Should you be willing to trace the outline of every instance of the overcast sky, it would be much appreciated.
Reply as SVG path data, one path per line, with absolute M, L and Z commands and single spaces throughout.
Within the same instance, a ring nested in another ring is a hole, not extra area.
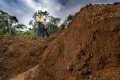
M 9 13 L 9 14 L 13 15 L 17 17 L 20 23 L 24 24 L 29 27 L 28 22 L 32 19 L 32 15 L 38 10 L 47 10 L 51 15 L 62 18 L 63 19 L 65 19 L 69 14 L 73 14 L 80 10 L 81 7 L 87 5 L 89 3 L 107 3 L 120 2 L 120 0 L 0 0 L 0 10 L 2 10 Z

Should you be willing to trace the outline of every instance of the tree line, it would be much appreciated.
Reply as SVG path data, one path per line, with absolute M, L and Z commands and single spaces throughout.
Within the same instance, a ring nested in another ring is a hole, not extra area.
M 59 31 L 63 31 L 66 27 L 67 28 L 66 26 L 70 23 L 74 16 L 73 15 L 69 15 L 63 23 L 59 23 L 61 22 L 61 19 L 59 17 L 55 17 L 51 15 L 46 11 L 39 10 L 33 14 L 33 18 L 34 19 L 30 20 L 29 25 L 32 27 L 28 29 L 27 28 L 24 24 L 19 24 L 19 22 L 16 16 L 12 16 L 5 12 L 1 10 L 0 11 L 0 35 L 14 35 L 12 36 L 16 35 L 29 36 L 37 36 L 37 29 L 38 27 L 36 21 L 36 17 L 44 17 L 47 21 L 48 23 L 46 28 L 49 34 L 50 35 L 51 35 Z M 26 29 L 28 30 L 25 30 Z

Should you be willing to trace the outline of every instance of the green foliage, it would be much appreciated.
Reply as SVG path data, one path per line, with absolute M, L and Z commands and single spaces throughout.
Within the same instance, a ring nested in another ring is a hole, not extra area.
M 14 16 L 10 16 L 10 20 L 16 22 L 14 23 L 18 23 L 18 19 Z
M 62 30 L 64 30 L 71 21 L 72 21 L 74 17 L 75 16 L 70 14 L 61 25 L 60 28 Z
M 28 36 L 33 36 L 33 33 L 29 30 L 26 31 L 22 34 Z
M 49 35 L 51 35 L 57 32 L 58 30 L 59 32 L 59 30 L 58 26 L 50 23 L 49 24 L 47 28 Z
M 54 25 L 58 25 L 59 21 L 60 23 L 60 18 L 55 18 L 57 17 L 50 16 L 50 23 Z
M 16 34 L 21 32 L 22 31 L 20 30 L 25 28 L 25 26 L 21 24 L 18 24 L 18 19 L 14 16 L 9 15 L 8 13 L 4 12 L 1 10 L 0 11 L 0 35 L 7 35 L 5 34 L 12 35 L 18 35 Z

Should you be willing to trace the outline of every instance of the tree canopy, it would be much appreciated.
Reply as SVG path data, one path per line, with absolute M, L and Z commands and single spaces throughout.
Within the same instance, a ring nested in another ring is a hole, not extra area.
M 0 11 L 0 35 L 5 35 L 6 34 L 13 35 L 17 34 L 17 32 L 21 31 L 19 30 L 24 28 L 26 27 L 21 24 L 18 24 L 18 19 L 14 16 L 12 16 L 5 12 L 1 10 Z

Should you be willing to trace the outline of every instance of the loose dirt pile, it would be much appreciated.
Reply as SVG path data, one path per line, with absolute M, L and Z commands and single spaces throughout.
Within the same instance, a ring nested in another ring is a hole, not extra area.
M 45 51 L 43 55 L 42 56 L 42 62 L 40 59 L 40 62 L 38 70 L 35 74 L 32 74 L 35 76 L 27 76 L 32 78 L 29 80 L 89 80 L 87 79 L 94 80 L 120 80 L 120 4 L 116 4 L 100 5 L 94 4 L 96 5 L 89 5 L 81 9 L 75 16 L 75 17 L 68 27 L 68 29 L 63 32 L 60 37 L 53 41 Z
M 27 78 L 25 77 L 30 75 L 32 76 L 32 74 L 34 74 L 36 71 L 38 67 L 38 65 L 34 67 L 18 75 L 13 77 L 14 78 L 8 79 L 11 80 L 25 80 Z M 29 78 L 27 79 L 29 80 Z M 33 76 L 34 76 L 35 75 L 33 75 Z
M 0 36 L 0 80 L 8 80 L 8 79 L 21 73 L 24 72 L 29 69 L 35 66 L 39 63 L 40 57 L 41 55 L 48 46 L 51 41 L 55 39 L 54 38 L 44 39 L 39 38 L 27 37 L 16 37 L 4 36 Z

